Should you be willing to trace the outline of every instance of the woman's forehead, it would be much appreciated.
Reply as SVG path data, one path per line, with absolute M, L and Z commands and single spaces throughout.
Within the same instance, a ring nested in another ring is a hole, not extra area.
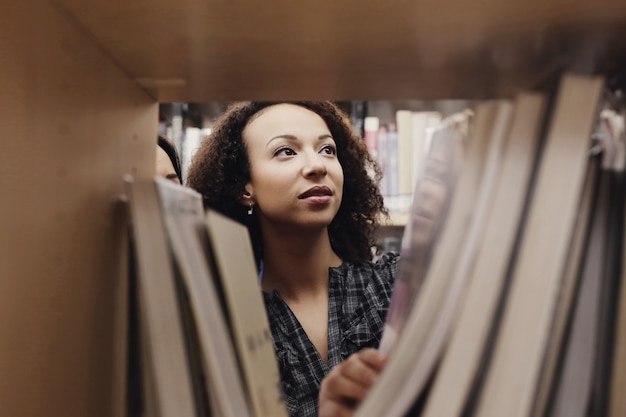
M 269 135 L 294 134 L 312 129 L 320 130 L 320 134 L 330 131 L 324 119 L 315 112 L 304 107 L 288 103 L 280 103 L 265 108 L 259 112 L 248 122 L 243 131 L 243 136 L 245 140 L 251 133 L 256 134 Z

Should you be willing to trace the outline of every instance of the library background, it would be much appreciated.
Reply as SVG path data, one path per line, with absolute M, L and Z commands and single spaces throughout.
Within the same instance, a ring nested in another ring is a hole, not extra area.
M 186 165 L 198 142 L 227 102 L 241 100 L 333 100 L 342 106 L 377 157 L 389 156 L 387 144 L 401 136 L 408 125 L 429 125 L 429 116 L 455 127 L 458 140 L 474 135 L 456 182 L 460 191 L 449 203 L 446 224 L 431 262 L 416 302 L 380 381 L 359 409 L 356 417 L 379 416 L 626 416 L 626 287 L 624 277 L 624 89 L 626 85 L 626 4 L 623 0 L 583 1 L 424 0 L 375 2 L 335 1 L 321 7 L 319 2 L 276 0 L 260 9 L 257 1 L 173 0 L 102 2 L 94 0 L 4 0 L 0 20 L 0 79 L 4 80 L 0 104 L 5 132 L 0 164 L 0 415 L 10 417 L 128 417 L 129 269 L 129 215 L 125 175 L 147 182 L 153 178 L 155 141 L 159 131 L 174 140 Z M 410 176 L 382 185 L 393 220 L 381 237 L 380 247 L 395 248 L 409 218 L 411 193 L 420 177 Z M 164 402 L 151 391 L 144 394 L 148 404 Z M 406 164 L 407 153 L 399 153 L 397 167 Z M 420 129 L 427 144 L 434 130 Z M 471 129 L 467 129 L 465 109 L 471 109 Z M 168 414 L 158 407 L 147 412 Z
M 381 190 L 391 217 L 384 222 L 379 232 L 375 252 L 382 253 L 392 250 L 399 251 L 402 235 L 407 221 L 414 183 L 408 183 L 400 190 L 400 177 L 411 176 L 420 157 L 417 143 L 424 145 L 429 129 L 435 127 L 438 122 L 445 118 L 470 108 L 475 102 L 468 100 L 450 100 L 412 100 L 344 101 L 335 102 L 350 118 L 355 133 L 365 141 L 383 171 Z M 213 102 L 209 103 L 159 103 L 159 133 L 170 139 L 175 145 L 181 159 L 183 182 L 192 157 L 199 144 L 210 132 L 214 120 L 222 114 L 229 104 L 225 102 Z M 410 158 L 400 163 L 398 156 L 404 152 Z

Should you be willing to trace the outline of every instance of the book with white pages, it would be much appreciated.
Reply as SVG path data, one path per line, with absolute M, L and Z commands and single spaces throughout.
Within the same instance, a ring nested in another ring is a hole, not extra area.
M 576 299 L 581 285 L 583 264 L 589 250 L 590 230 L 598 186 L 599 168 L 599 163 L 597 155 L 590 155 L 590 159 L 578 211 L 562 281 L 560 293 L 554 313 L 552 326 L 546 346 L 546 350 L 535 390 L 535 398 L 530 417 L 544 417 L 551 406 L 561 370 L 565 350 L 568 344 L 567 340 L 570 330 L 573 312 L 577 305 Z
M 154 180 L 158 190 L 160 202 L 163 210 L 163 219 L 174 256 L 180 271 L 193 314 L 206 377 L 206 394 L 209 399 L 212 410 L 219 410 L 219 416 L 241 417 L 252 416 L 244 384 L 226 319 L 222 310 L 220 300 L 215 288 L 214 279 L 208 259 L 208 246 L 204 221 L 204 210 L 201 195 L 194 190 L 157 176 Z
M 475 411 L 475 417 L 524 417 L 530 414 L 535 398 L 536 387 L 554 318 L 553 314 L 560 293 L 563 275 L 573 233 L 587 166 L 591 137 L 599 112 L 598 106 L 604 85 L 603 77 L 568 74 L 564 74 L 561 79 L 549 125 L 526 222 L 515 265 L 512 272 L 512 281 L 482 388 L 478 394 Z
M 592 195 L 594 199 L 587 245 L 580 271 L 580 276 L 571 310 L 567 335 L 562 342 L 561 355 L 559 367 L 560 373 L 554 378 L 554 385 L 547 412 L 543 414 L 553 417 L 586 417 L 592 390 L 595 358 L 599 344 L 596 335 L 599 317 L 604 264 L 607 241 L 609 188 L 607 171 L 598 174 L 598 182 L 594 184 Z M 597 170 L 597 164 L 590 164 L 590 170 Z
M 426 401 L 422 416 L 460 416 L 475 377 L 500 295 L 522 217 L 530 183 L 544 114 L 545 98 L 539 94 L 523 93 L 515 98 L 515 109 L 507 143 L 503 150 L 501 172 L 494 193 L 493 201 L 484 232 L 484 240 L 477 254 L 474 266 L 471 270 L 467 290 L 440 365 Z
M 418 347 L 419 351 L 393 401 L 386 412 L 387 416 L 404 416 L 425 388 L 435 369 L 442 354 L 463 297 L 477 252 L 481 247 L 484 227 L 493 201 L 494 190 L 501 172 L 503 150 L 506 146 L 509 136 L 510 123 L 514 110 L 513 104 L 507 100 L 498 100 L 479 105 L 476 109 L 476 120 L 480 122 L 483 111 L 486 123 L 477 125 L 473 133 L 473 139 L 486 144 L 483 157 L 468 159 L 466 168 L 472 168 L 474 164 L 480 164 L 483 172 L 476 170 L 475 194 L 471 196 L 460 194 L 458 199 L 454 201 L 451 210 L 452 216 L 449 220 L 451 228 L 445 231 L 462 231 L 442 236 L 442 244 L 460 237 L 461 242 L 457 242 L 456 256 L 450 261 L 449 252 L 435 252 L 435 257 L 422 293 L 418 296 L 414 310 L 405 328 L 406 339 L 411 341 L 404 344 L 406 350 L 411 344 Z M 426 310 L 429 300 L 440 299 L 439 304 L 432 309 L 436 312 Z M 427 334 L 413 331 L 427 326 L 431 328 Z M 458 186 L 466 186 L 462 177 Z M 403 355 L 403 351 L 398 350 L 397 355 Z M 466 175 L 467 169 L 461 175 Z
M 421 355 L 426 341 L 441 310 L 450 281 L 453 274 L 456 260 L 460 253 L 469 229 L 481 180 L 491 134 L 497 112 L 497 101 L 489 101 L 476 106 L 470 125 L 470 132 L 466 151 L 450 203 L 449 212 L 441 227 L 441 233 L 419 288 L 410 305 L 403 308 L 408 312 L 403 327 L 399 328 L 393 326 L 394 317 L 393 313 L 396 292 L 401 281 L 401 268 L 398 272 L 381 344 L 381 350 L 390 346 L 388 361 L 375 383 L 357 410 L 356 417 L 386 415 L 397 415 L 389 412 L 402 414 L 419 395 L 422 387 L 416 386 L 408 393 L 398 395 L 405 385 Z M 401 258 L 399 268 L 404 261 L 408 271 L 415 270 L 413 259 Z M 384 345 L 385 339 L 389 339 L 390 329 L 394 331 L 390 335 L 397 338 L 393 344 Z M 418 231 L 411 224 L 410 239 Z

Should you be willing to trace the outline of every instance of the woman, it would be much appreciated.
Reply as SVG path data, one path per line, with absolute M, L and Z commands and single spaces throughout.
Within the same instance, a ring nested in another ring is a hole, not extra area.
M 212 133 L 196 152 L 188 173 L 188 185 L 202 194 L 206 205 L 247 225 L 260 269 L 260 279 L 290 416 L 313 416 L 320 415 L 350 415 L 375 378 L 386 359 L 375 349 L 379 344 L 399 256 L 394 253 L 385 254 L 375 263 L 371 262 L 374 234 L 381 214 L 387 214 L 375 180 L 369 173 L 380 174 L 361 139 L 353 133 L 348 118 L 331 102 L 247 103 L 233 104 L 214 125 Z

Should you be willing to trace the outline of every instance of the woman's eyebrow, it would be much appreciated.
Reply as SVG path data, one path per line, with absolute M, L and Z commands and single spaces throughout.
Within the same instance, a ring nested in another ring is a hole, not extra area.
M 272 141 L 279 139 L 297 140 L 297 138 L 295 135 L 287 134 L 282 134 L 280 135 L 270 138 L 266 144 L 266 148 Z
M 271 142 L 277 139 L 279 139 L 298 140 L 298 139 L 295 135 L 289 134 L 281 134 L 271 138 L 266 144 L 266 148 Z M 318 136 L 319 141 L 320 140 L 329 139 L 327 138 L 333 139 L 332 135 L 327 133 Z

